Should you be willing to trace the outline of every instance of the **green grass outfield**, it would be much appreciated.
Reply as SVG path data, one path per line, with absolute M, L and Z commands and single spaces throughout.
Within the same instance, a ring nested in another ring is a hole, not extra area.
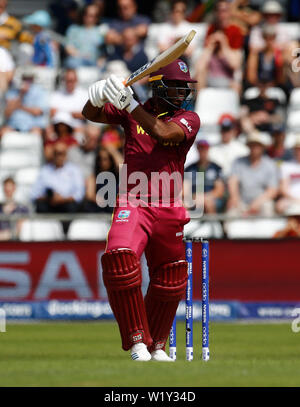
M 289 323 L 275 324 L 263 324 L 211 323 L 211 360 L 207 362 L 200 361 L 200 322 L 195 323 L 194 334 L 194 362 L 185 362 L 185 323 L 177 323 L 178 360 L 174 363 L 138 363 L 130 360 L 129 353 L 121 350 L 118 329 L 114 322 L 84 322 L 55 323 L 18 324 L 8 324 L 6 333 L 0 333 L 0 386 L 146 386 L 176 386 L 300 386 L 300 360 L 299 356 L 300 342 L 300 333 L 293 333 Z

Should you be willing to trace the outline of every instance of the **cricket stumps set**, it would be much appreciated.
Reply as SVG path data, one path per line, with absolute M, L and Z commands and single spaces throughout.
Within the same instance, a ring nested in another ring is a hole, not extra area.
M 185 241 L 186 260 L 188 264 L 188 278 L 186 290 L 186 311 L 185 315 L 186 329 L 186 361 L 193 361 L 193 243 L 201 244 L 201 250 L 202 254 L 201 265 L 202 289 L 202 358 L 204 361 L 208 361 L 210 356 L 209 351 L 209 242 L 206 240 L 198 238 L 194 238 L 190 239 L 186 238 Z M 175 316 L 169 337 L 169 354 L 172 359 L 176 360 L 176 316 Z

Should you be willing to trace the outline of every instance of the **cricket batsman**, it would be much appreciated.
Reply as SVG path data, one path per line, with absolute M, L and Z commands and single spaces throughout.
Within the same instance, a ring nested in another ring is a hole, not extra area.
M 125 133 L 125 155 L 124 162 L 127 166 L 127 178 L 136 171 L 146 174 L 148 185 L 147 193 L 139 195 L 141 205 L 133 205 L 130 199 L 130 186 L 127 195 L 118 195 L 105 252 L 102 257 L 103 279 L 108 295 L 109 302 L 119 326 L 123 349 L 130 352 L 133 361 L 174 361 L 165 353 L 165 347 L 179 302 L 184 297 L 187 281 L 187 268 L 183 240 L 183 227 L 189 220 L 188 213 L 176 196 L 171 197 L 169 206 L 165 205 L 162 198 L 163 188 L 151 191 L 151 173 L 180 173 L 182 182 L 186 155 L 193 143 L 200 126 L 200 120 L 197 113 L 183 109 L 184 104 L 194 94 L 188 83 L 197 82 L 191 78 L 187 65 L 182 60 L 178 59 L 151 74 L 148 81 L 152 89 L 152 96 L 143 106 L 136 101 L 130 88 L 124 86 L 122 79 L 112 75 L 105 80 L 98 81 L 89 87 L 89 98 L 83 110 L 83 115 L 90 121 L 122 125 Z M 146 296 L 143 298 L 141 287 L 142 279 L 140 258 L 145 251 L 150 281 Z M 152 193 L 158 193 L 158 199 L 153 206 L 149 200 Z

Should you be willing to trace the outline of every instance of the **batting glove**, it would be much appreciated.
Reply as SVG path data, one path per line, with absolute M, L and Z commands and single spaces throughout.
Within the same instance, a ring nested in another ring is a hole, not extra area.
M 107 101 L 105 97 L 103 92 L 106 82 L 106 80 L 102 80 L 96 82 L 90 86 L 89 85 L 88 92 L 89 100 L 94 107 L 102 107 Z
M 129 87 L 125 87 L 122 78 L 119 78 L 114 75 L 110 75 L 106 82 L 103 93 L 110 103 L 112 103 L 117 109 L 121 110 L 126 109 L 130 113 L 138 106 L 138 102 L 133 98 L 133 90 Z

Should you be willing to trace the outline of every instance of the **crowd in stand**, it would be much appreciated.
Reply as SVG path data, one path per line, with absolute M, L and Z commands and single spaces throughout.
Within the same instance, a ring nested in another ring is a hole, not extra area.
M 182 57 L 188 64 L 197 81 L 196 88 L 199 94 L 204 88 L 231 89 L 236 93 L 240 102 L 239 113 L 236 117 L 225 111 L 217 120 L 218 143 L 211 142 L 209 132 L 199 131 L 195 144 L 200 159 L 187 163 L 186 172 L 203 171 L 205 179 L 204 192 L 205 213 L 226 213 L 240 216 L 261 215 L 271 216 L 275 214 L 300 215 L 300 127 L 287 148 L 286 139 L 287 126 L 286 119 L 292 92 L 300 86 L 300 74 L 297 63 L 300 52 L 300 13 L 297 1 L 270 0 L 258 2 L 248 0 L 212 1 L 161 0 L 153 3 L 153 15 L 141 15 L 136 0 L 117 0 L 114 19 L 106 16 L 106 0 L 76 1 L 52 1 L 49 10 L 39 10 L 18 19 L 7 12 L 7 0 L 0 0 L 0 105 L 2 121 L 0 129 L 1 138 L 17 132 L 38 134 L 43 143 L 43 162 L 30 194 L 30 202 L 37 213 L 89 213 L 109 211 L 113 208 L 100 208 L 96 201 L 96 177 L 102 171 L 111 171 L 117 175 L 123 156 L 124 137 L 121 127 L 110 125 L 98 125 L 85 120 L 81 112 L 87 98 L 87 88 L 80 83 L 79 70 L 84 67 L 97 69 L 98 80 L 116 72 L 125 77 L 147 62 L 150 56 L 146 46 L 152 24 L 161 24 L 150 34 L 158 52 L 162 52 L 198 23 L 205 23 L 205 31 L 202 43 L 194 41 Z M 0 213 L 26 213 L 26 206 L 17 204 L 13 198 L 16 187 L 13 175 L 2 176 L 4 196 Z M 56 72 L 55 88 L 50 91 L 38 83 L 33 67 L 50 68 Z M 146 79 L 133 86 L 137 96 L 142 103 L 149 97 Z M 292 38 L 286 25 L 281 22 L 299 22 L 299 35 Z M 7 239 L 6 224 L 2 221 L 0 239 Z M 196 185 L 192 185 L 194 195 L 201 194 Z M 163 13 L 159 10 L 167 10 L 163 21 Z M 160 14 L 159 23 L 154 18 Z M 16 74 L 21 66 L 21 76 Z M 189 107 L 195 109 L 196 103 Z

